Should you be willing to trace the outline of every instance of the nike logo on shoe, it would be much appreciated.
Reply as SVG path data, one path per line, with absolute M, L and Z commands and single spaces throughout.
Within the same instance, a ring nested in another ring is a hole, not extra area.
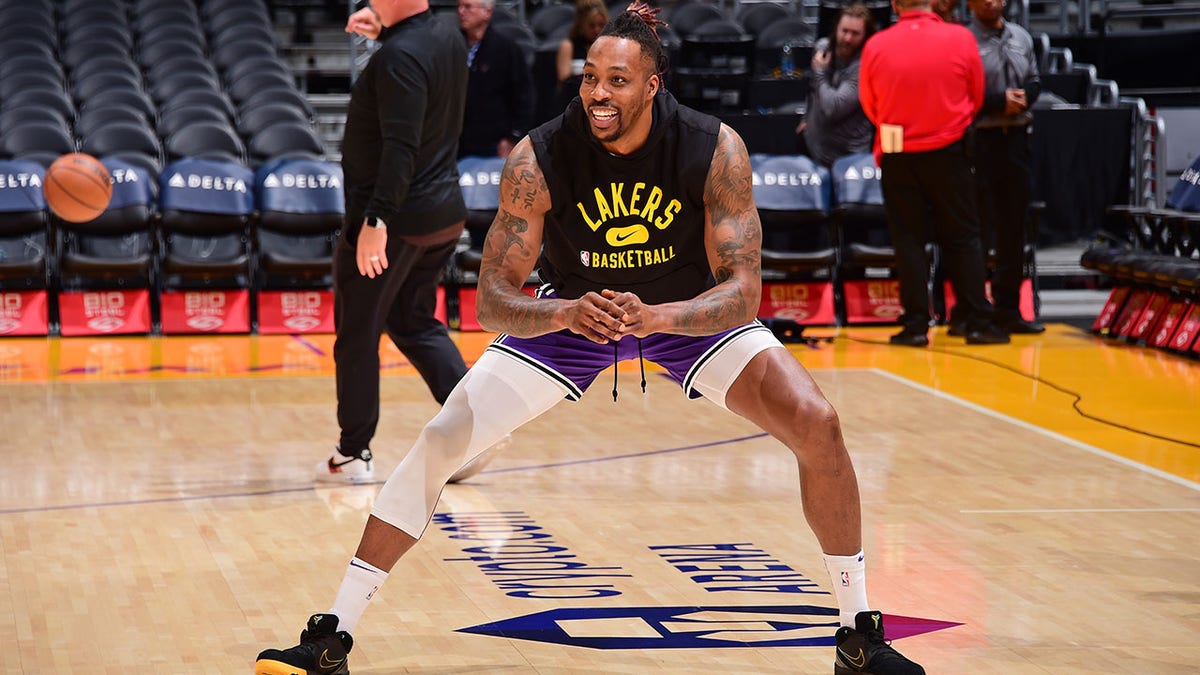
M 321 654 L 318 660 L 318 667 L 324 670 L 325 669 L 335 670 L 340 667 L 346 661 L 346 657 L 336 660 L 330 659 L 328 655 L 328 648 L 321 653 Z
M 853 668 L 860 669 L 865 668 L 866 662 L 865 654 L 861 648 L 858 651 L 857 657 L 852 656 L 848 653 L 839 647 L 838 646 L 837 651 Z
M 347 458 L 346 460 L 339 462 L 335 462 L 333 458 L 331 457 L 328 462 L 328 465 L 331 472 L 337 472 L 341 467 L 351 463 L 360 459 L 358 458 Z

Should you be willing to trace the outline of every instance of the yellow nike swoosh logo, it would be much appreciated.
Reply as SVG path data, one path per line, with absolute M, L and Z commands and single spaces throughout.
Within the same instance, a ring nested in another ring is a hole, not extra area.
M 866 664 L 865 654 L 861 648 L 859 649 L 857 658 L 853 657 L 849 654 L 839 648 L 838 650 L 846 659 L 850 665 L 856 668 L 863 668 Z
M 326 649 L 321 655 L 318 661 L 318 666 L 323 669 L 334 668 L 338 668 L 345 660 L 344 656 L 341 660 L 333 660 L 328 657 L 328 650 Z

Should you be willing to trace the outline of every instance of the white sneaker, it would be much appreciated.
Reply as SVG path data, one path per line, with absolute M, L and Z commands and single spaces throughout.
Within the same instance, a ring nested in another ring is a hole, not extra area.
M 327 460 L 320 462 L 316 465 L 316 481 L 356 484 L 370 483 L 374 481 L 374 471 L 372 455 L 370 449 L 363 449 L 357 457 L 348 457 L 343 455 L 336 449 Z
M 448 483 L 457 483 L 477 475 L 498 455 L 509 447 L 512 441 L 512 434 L 507 434 L 502 439 L 481 453 L 451 476 Z

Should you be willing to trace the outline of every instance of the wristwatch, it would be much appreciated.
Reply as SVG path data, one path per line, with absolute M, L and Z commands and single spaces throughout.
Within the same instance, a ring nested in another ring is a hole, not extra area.
M 373 229 L 386 230 L 386 224 L 383 220 L 378 218 L 375 216 L 367 216 L 364 221 L 364 225 Z

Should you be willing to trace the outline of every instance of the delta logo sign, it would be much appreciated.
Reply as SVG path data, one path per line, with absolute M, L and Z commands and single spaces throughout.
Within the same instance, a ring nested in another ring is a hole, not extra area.
M 709 543 L 653 546 L 648 550 L 710 593 L 785 594 L 789 601 L 785 604 L 676 606 L 560 607 L 461 629 L 457 632 L 598 649 L 667 649 L 832 646 L 840 618 L 831 594 L 806 575 L 751 543 Z M 432 525 L 454 540 L 473 542 L 447 562 L 472 564 L 507 595 L 518 598 L 552 600 L 613 598 L 622 595 L 621 587 L 634 577 L 620 566 L 598 566 L 582 560 L 522 511 L 435 514 Z M 959 626 L 957 622 L 885 614 L 884 621 L 888 639 L 894 640 Z

